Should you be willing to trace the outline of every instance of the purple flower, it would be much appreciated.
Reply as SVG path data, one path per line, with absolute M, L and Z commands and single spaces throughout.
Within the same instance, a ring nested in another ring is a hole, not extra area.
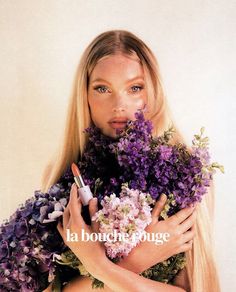
M 199 135 L 195 136 L 191 154 L 187 149 L 186 145 L 182 144 L 170 145 L 169 141 L 172 136 L 172 130 L 165 131 L 163 135 L 156 137 L 152 137 L 152 122 L 144 119 L 142 111 L 135 114 L 135 120 L 127 122 L 127 127 L 114 139 L 103 134 L 95 125 L 84 130 L 89 139 L 82 158 L 77 162 L 85 182 L 90 186 L 93 193 L 98 199 L 100 210 L 102 207 L 101 203 L 104 197 L 115 193 L 119 199 L 122 183 L 128 183 L 128 187 L 143 193 L 149 193 L 155 201 L 163 192 L 169 197 L 174 196 L 175 204 L 170 206 L 168 215 L 172 215 L 182 208 L 196 202 L 200 202 L 210 184 L 217 164 L 210 164 L 210 156 L 208 150 L 207 139 Z M 59 255 L 68 250 L 58 232 L 56 226 L 67 204 L 71 186 L 74 181 L 73 175 L 69 166 L 55 185 L 50 188 L 46 193 L 36 190 L 33 197 L 27 200 L 24 205 L 20 206 L 10 218 L 0 226 L 0 291 L 43 291 L 57 273 L 67 281 L 74 275 L 72 268 L 69 272 L 62 266 L 58 267 L 58 263 L 53 260 L 55 254 Z
M 169 160 L 172 154 L 172 148 L 169 146 L 164 145 L 160 145 L 159 150 L 160 148 L 160 158 L 163 160 Z
M 169 213 L 173 213 L 184 207 L 200 200 L 207 190 L 205 187 L 209 185 L 209 181 L 212 177 L 212 172 L 203 173 L 202 168 L 209 165 L 209 157 L 208 148 L 200 147 L 196 142 L 191 153 L 188 151 L 186 145 L 179 143 L 175 145 L 168 144 L 172 135 L 170 130 L 166 131 L 163 135 L 156 138 L 152 138 L 152 123 L 145 120 L 142 111 L 135 114 L 136 120 L 128 123 L 126 128 L 120 132 L 119 139 L 113 139 L 103 135 L 101 131 L 94 126 L 87 128 L 85 132 L 89 135 L 89 142 L 85 150 L 82 160 L 78 162 L 81 171 L 86 181 L 90 181 L 90 186 L 94 192 L 94 182 L 98 178 L 103 182 L 96 190 L 96 194 L 100 202 L 104 196 L 108 195 L 114 192 L 118 195 L 122 183 L 129 182 L 130 187 L 151 193 L 154 199 L 158 198 L 164 192 L 167 196 L 172 193 L 176 194 L 176 200 L 177 204 Z
M 6 241 L 2 241 L 0 245 L 0 260 L 1 260 L 7 257 L 9 253 L 9 250 L 8 245 Z

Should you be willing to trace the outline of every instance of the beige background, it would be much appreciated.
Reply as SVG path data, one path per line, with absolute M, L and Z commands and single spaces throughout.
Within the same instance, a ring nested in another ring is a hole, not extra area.
M 1 133 L 0 156 L 0 220 L 8 218 L 19 204 L 32 195 L 34 191 L 39 188 L 42 172 L 48 160 L 56 149 L 63 129 L 67 101 L 72 87 L 72 82 L 81 53 L 87 44 L 98 34 L 106 30 L 116 28 L 127 29 L 141 37 L 153 50 L 159 61 L 165 88 L 176 120 L 190 143 L 192 137 L 202 126 L 206 126 L 206 133 L 210 138 L 212 159 L 224 164 L 226 169 L 226 175 L 216 174 L 216 241 L 217 257 L 220 268 L 223 291 L 233 291 L 236 287 L 234 271 L 236 263 L 234 246 L 236 229 L 234 214 L 236 197 L 234 184 L 235 174 L 235 120 L 235 87 L 232 82 L 235 75 L 235 1 L 195 1 L 191 0 L 147 1 L 83 1 L 79 0 L 61 1 L 0 0 L 0 103 L 0 129 Z

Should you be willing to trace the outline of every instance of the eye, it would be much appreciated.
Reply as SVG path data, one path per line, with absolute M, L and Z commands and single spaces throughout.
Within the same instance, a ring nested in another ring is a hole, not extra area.
M 135 92 L 139 92 L 145 87 L 142 86 L 137 85 L 130 87 L 132 88 L 132 92 L 137 93 Z
M 104 91 L 108 88 L 104 86 L 97 86 L 93 89 L 99 92 L 100 93 L 106 93 L 106 91 Z

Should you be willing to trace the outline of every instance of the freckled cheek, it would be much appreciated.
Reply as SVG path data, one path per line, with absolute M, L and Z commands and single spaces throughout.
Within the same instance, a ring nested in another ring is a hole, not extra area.
M 106 119 L 103 118 L 106 117 L 106 116 L 109 110 L 108 105 L 108 103 L 97 99 L 89 99 L 89 103 L 90 109 L 91 117 L 96 126 L 100 128 L 103 128 L 103 124 L 105 123 Z
M 144 105 L 145 101 L 145 99 L 141 97 L 141 98 L 137 100 L 137 104 L 139 107 Z
M 145 103 L 146 103 L 146 97 L 144 96 L 139 96 L 139 97 L 132 99 L 129 100 L 129 106 L 133 109 L 138 110 L 136 109 L 141 109 L 143 108 Z
M 91 113 L 93 113 L 93 114 L 100 108 L 101 104 L 99 101 L 99 99 L 95 98 L 92 96 L 93 97 L 88 97 L 88 102 L 90 109 Z
M 115 102 L 115 98 L 98 98 L 94 96 L 94 97 L 89 98 L 89 103 L 92 115 L 96 120 L 102 116 L 104 119 L 104 115 L 111 112 L 113 108 L 117 106 L 116 102 Z M 122 105 L 125 109 L 126 110 L 131 113 L 135 113 L 138 109 L 142 109 L 147 100 L 146 95 L 147 94 L 141 94 L 137 96 L 128 96 L 121 101 L 123 102 L 117 102 L 122 104 Z
M 112 107 L 112 103 L 106 100 L 107 101 L 103 100 L 95 99 L 94 101 L 90 103 L 90 107 L 93 113 L 96 115 L 107 113 Z

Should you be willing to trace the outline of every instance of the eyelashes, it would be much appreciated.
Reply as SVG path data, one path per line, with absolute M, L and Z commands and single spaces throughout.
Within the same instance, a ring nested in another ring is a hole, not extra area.
M 107 88 L 104 86 L 97 86 L 93 88 L 95 89 L 94 90 L 100 93 L 107 93 L 103 91 L 100 91 L 101 88 L 103 90 Z
M 133 93 L 137 93 L 141 92 L 144 88 L 144 86 L 139 85 L 135 85 L 131 87 L 131 92 Z M 93 88 L 93 89 L 99 93 L 104 94 L 102 93 L 107 93 L 107 90 L 106 92 L 107 87 L 102 85 L 100 85 Z M 136 89 L 134 92 L 133 89 Z M 105 92 L 104 90 L 105 88 Z

